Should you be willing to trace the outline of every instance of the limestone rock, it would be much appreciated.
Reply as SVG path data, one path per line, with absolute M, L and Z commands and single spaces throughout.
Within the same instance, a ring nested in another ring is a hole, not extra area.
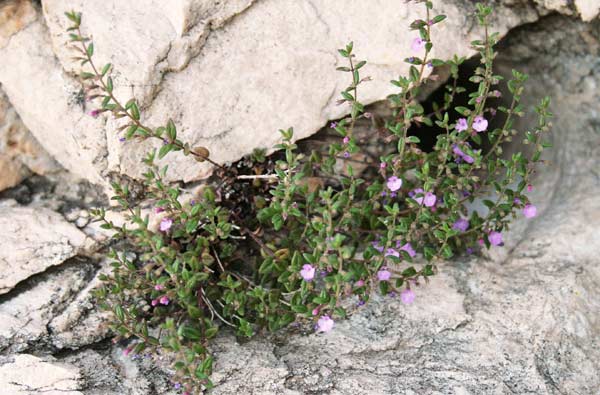
M 346 76 L 334 70 L 343 63 L 335 50 L 352 39 L 359 57 L 370 61 L 363 73 L 374 78 L 361 91 L 361 101 L 371 103 L 394 91 L 388 81 L 408 71 L 403 59 L 408 56 L 414 33 L 407 30 L 407 25 L 421 14 L 421 8 L 412 4 L 381 2 L 376 8 L 371 4 L 348 0 L 342 5 L 320 0 L 299 3 L 285 0 L 220 2 L 193 0 L 177 2 L 166 11 L 159 1 L 138 9 L 133 3 L 120 1 L 98 2 L 44 0 L 43 15 L 12 37 L 0 53 L 4 60 L 0 67 L 0 81 L 25 122 L 52 155 L 68 169 L 96 183 L 101 183 L 100 175 L 108 171 L 139 177 L 143 168 L 139 160 L 151 145 L 119 142 L 115 131 L 120 123 L 87 116 L 77 98 L 82 94 L 73 73 L 76 69 L 65 49 L 65 10 L 76 9 L 84 14 L 83 32 L 94 35 L 98 63 L 111 62 L 116 66 L 115 93 L 124 101 L 135 95 L 144 106 L 144 122 L 158 127 L 171 117 L 177 122 L 183 140 L 207 146 L 214 160 L 223 162 L 235 160 L 257 148 L 271 148 L 279 139 L 278 129 L 294 125 L 298 139 L 316 132 L 327 120 L 343 116 L 349 108 L 336 105 L 337 94 L 348 82 Z M 468 43 L 480 34 L 476 28 L 466 30 L 463 25 L 474 23 L 467 17 L 474 5 L 456 0 L 440 4 L 436 11 L 449 17 L 439 30 L 434 29 L 434 56 L 443 58 L 455 53 L 466 56 L 473 55 Z M 210 167 L 179 155 L 168 156 L 171 179 L 195 180 L 209 175 Z M 534 8 L 520 4 L 513 7 L 499 7 L 496 28 L 503 34 L 510 28 L 538 18 Z
M 57 171 L 61 167 L 49 156 L 26 128 L 2 91 L 0 89 L 0 191 L 14 186 L 18 184 L 32 172 L 42 175 Z
M 16 290 L 3 296 L 0 300 L 0 350 L 7 350 L 13 352 L 21 352 L 35 346 L 50 344 L 61 346 L 79 346 L 75 341 L 68 343 L 68 333 L 62 336 L 48 331 L 57 328 L 49 325 L 55 316 L 60 316 L 63 311 L 65 315 L 74 308 L 69 309 L 70 304 L 79 292 L 85 288 L 94 272 L 94 266 L 87 262 L 74 259 L 74 260 L 56 269 L 45 273 L 35 278 L 28 280 Z M 89 332 L 81 335 L 81 339 L 97 339 L 96 334 L 103 329 L 89 327 Z M 67 332 L 70 328 L 66 324 L 63 329 Z M 87 322 L 79 319 L 71 322 Z M 50 339 L 51 334 L 56 338 Z
M 15 208 L 1 207 L 0 212 L 0 238 L 5 247 L 0 252 L 0 295 L 9 291 L 18 283 L 32 275 L 43 271 L 52 266 L 59 264 L 81 252 L 85 246 L 87 236 L 75 227 L 69 224 L 58 214 L 46 209 Z
M 0 386 L 4 395 L 46 394 L 49 395 L 83 395 L 82 388 L 79 382 L 79 374 L 78 369 L 74 366 L 56 362 L 51 359 L 46 360 L 32 355 L 24 354 L 17 354 L 17 355 L 6 357 L 1 357 L 0 362 Z

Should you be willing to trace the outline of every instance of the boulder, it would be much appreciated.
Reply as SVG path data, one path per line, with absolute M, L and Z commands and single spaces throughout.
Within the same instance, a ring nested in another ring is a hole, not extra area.
M 0 207 L 0 238 L 5 248 L 0 249 L 0 295 L 9 291 L 18 283 L 35 274 L 43 271 L 52 266 L 59 264 L 83 251 L 86 246 L 86 235 L 67 222 L 58 214 L 46 209 L 35 209 L 20 207 Z

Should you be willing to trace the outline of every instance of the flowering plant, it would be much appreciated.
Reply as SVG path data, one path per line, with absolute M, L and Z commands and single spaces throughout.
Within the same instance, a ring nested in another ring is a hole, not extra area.
M 416 285 L 437 272 L 439 263 L 460 253 L 502 245 L 502 234 L 520 210 L 527 219 L 536 215 L 536 209 L 524 192 L 531 190 L 530 178 L 544 148 L 550 146 L 541 139 L 549 127 L 549 98 L 544 98 L 536 109 L 540 119 L 534 129 L 523 134 L 512 128 L 514 119 L 525 114 L 520 102 L 527 76 L 515 71 L 506 85 L 512 97 L 510 106 L 494 105 L 503 77 L 492 72 L 498 34 L 488 34 L 490 8 L 477 4 L 477 17 L 485 37 L 472 43 L 482 62 L 469 80 L 478 86 L 471 92 L 459 85 L 458 73 L 463 57 L 446 61 L 431 57 L 431 30 L 445 19 L 444 15 L 431 16 L 432 2 L 423 0 L 425 18 L 413 21 L 409 28 L 415 32 L 408 75 L 391 82 L 399 91 L 388 98 L 394 114 L 386 121 L 384 141 L 395 145 L 359 175 L 349 160 L 363 149 L 355 131 L 357 120 L 371 117 L 358 98 L 359 87 L 369 79 L 360 77 L 366 62 L 356 60 L 352 42 L 338 52 L 349 64 L 337 69 L 349 75 L 350 83 L 341 93 L 340 104 L 349 106 L 349 116 L 330 125 L 341 137 L 325 152 L 302 153 L 294 142 L 293 129 L 281 130 L 280 159 L 270 166 L 259 152 L 253 156 L 260 169 L 274 174 L 237 176 L 237 169 L 214 163 L 205 147 L 193 147 L 179 139 L 174 121 L 155 128 L 145 124 L 135 98 L 123 103 L 113 94 L 112 65 L 97 66 L 93 60 L 94 44 L 80 32 L 81 14 L 68 12 L 72 44 L 82 65 L 90 69 L 80 73 L 89 98 L 100 103 L 91 115 L 110 114 L 123 123 L 119 130 L 124 140 L 160 139 L 162 147 L 149 153 L 143 161 L 147 167 L 143 182 L 144 200 L 153 202 L 155 213 L 161 217 L 158 229 L 153 229 L 137 198 L 125 184 L 113 183 L 115 201 L 128 213 L 126 224 L 116 225 L 103 208 L 93 212 L 104 228 L 115 232 L 108 255 L 113 265 L 113 274 L 101 277 L 105 285 L 96 292 L 101 307 L 115 313 L 111 327 L 119 340 L 135 339 L 126 350 L 126 354 L 162 350 L 172 359 L 176 387 L 188 393 L 211 387 L 212 360 L 209 342 L 221 326 L 233 327 L 239 336 L 252 336 L 258 328 L 277 330 L 293 323 L 314 325 L 316 332 L 331 332 L 337 320 L 367 302 L 374 291 L 400 296 L 403 303 L 413 303 Z M 193 202 L 183 202 L 181 189 L 165 181 L 166 168 L 156 162 L 174 150 L 212 164 L 219 170 Z M 427 114 L 417 98 L 424 85 L 428 67 L 449 67 L 451 76 L 443 103 L 433 105 L 433 111 Z M 530 158 L 521 151 L 504 158 L 501 145 L 518 136 L 534 146 Z M 223 197 L 225 189 L 249 182 L 254 197 L 249 204 Z M 423 148 L 418 134 L 425 128 L 439 132 L 430 151 Z M 468 95 L 466 106 L 455 105 L 458 95 Z M 477 199 L 482 200 L 485 210 L 468 208 Z M 319 179 L 321 183 L 307 183 L 308 179 Z

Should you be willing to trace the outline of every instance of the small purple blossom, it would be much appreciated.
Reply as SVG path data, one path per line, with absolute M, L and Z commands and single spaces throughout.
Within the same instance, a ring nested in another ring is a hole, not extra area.
M 123 354 L 126 358 L 132 351 L 133 349 L 132 347 L 128 347 L 123 350 Z
M 468 124 L 466 118 L 461 118 L 459 119 L 458 119 L 456 124 L 455 126 L 455 130 L 459 132 L 460 132 L 464 131 L 468 129 Z
M 407 305 L 413 303 L 414 299 L 415 299 L 415 295 L 413 291 L 409 289 L 406 289 L 401 292 L 400 296 L 402 303 Z
M 536 216 L 537 214 L 537 207 L 531 204 L 526 204 L 524 208 L 523 209 L 523 213 L 526 218 L 532 218 Z
M 160 207 L 156 207 L 155 210 L 154 210 L 156 214 L 160 213 L 165 211 L 164 208 Z
M 309 282 L 309 281 L 313 280 L 313 279 L 315 275 L 315 269 L 312 265 L 308 264 L 305 264 L 300 271 L 301 276 L 304 280 Z
M 409 63 L 410 63 L 414 62 L 415 58 L 411 56 L 412 57 L 410 57 L 407 59 Z
M 160 231 L 167 232 L 172 227 L 173 221 L 171 218 L 165 217 L 167 218 L 163 218 L 160 223 Z
M 395 176 L 390 176 L 392 177 L 389 177 L 386 184 L 389 189 L 393 192 L 397 191 L 401 188 L 402 184 L 402 179 L 399 178 Z
M 175 384 L 173 385 L 176 390 L 182 389 L 180 388 L 182 387 L 181 384 L 179 382 L 175 382 L 177 383 L 173 383 Z
M 156 284 L 154 287 L 154 288 L 156 291 L 160 291 L 164 290 L 165 286 L 164 288 L 164 285 L 160 284 Z
M 392 248 L 388 248 L 386 251 L 385 256 L 393 256 L 399 258 L 400 256 L 399 252 Z
M 343 154 L 344 159 L 345 158 L 349 158 L 350 157 L 350 153 L 347 151 L 346 150 Z
M 348 136 L 347 136 L 343 138 L 343 142 L 344 144 L 348 144 L 350 140 Z
M 437 200 L 437 199 L 436 195 L 430 192 L 426 192 L 424 196 L 414 198 L 414 200 L 418 202 L 417 203 L 421 205 L 422 204 L 426 206 L 426 207 L 430 207 L 434 206 Z
M 474 251 L 473 248 L 469 247 L 466 249 L 466 253 L 469 255 L 471 255 L 473 252 Z
M 378 241 L 373 241 L 372 244 L 373 248 L 380 252 L 383 252 L 384 248 L 383 245 L 382 247 Z
M 159 299 L 160 304 L 164 305 L 168 305 L 170 302 L 169 298 L 167 298 L 169 297 L 165 295 L 163 296 Z
M 414 257 L 416 256 L 416 252 L 410 243 L 405 243 L 404 245 L 400 247 L 400 250 L 403 251 L 407 252 L 410 257 Z
M 414 38 L 411 45 L 411 49 L 416 52 L 420 51 L 425 47 L 426 41 L 419 37 L 415 37 L 417 38 Z
M 90 111 L 89 114 L 91 116 L 94 118 L 97 118 L 99 115 L 101 111 L 97 109 Z
M 335 129 L 337 126 L 337 122 L 331 122 L 330 124 L 330 128 Z
M 488 239 L 491 245 L 497 246 L 501 246 L 503 243 L 502 235 L 501 233 L 496 231 L 489 232 Z
M 363 300 L 359 300 L 357 303 L 357 305 L 358 307 L 363 306 L 366 302 Z
M 124 137 L 120 137 L 119 140 L 121 142 L 125 142 L 126 140 L 126 138 Z
M 159 300 L 157 299 L 153 299 L 151 302 L 151 304 L 153 307 L 158 305 L 159 304 Z
M 391 272 L 385 269 L 381 269 L 383 270 L 378 271 L 377 276 L 378 280 L 381 281 L 389 281 L 389 280 L 391 277 Z
M 515 197 L 513 201 L 515 205 L 521 204 L 521 200 L 519 198 Z
M 361 287 L 365 285 L 365 281 L 361 279 L 355 282 L 357 283 L 353 284 L 357 287 Z
M 473 122 L 473 129 L 478 132 L 483 132 L 487 130 L 488 125 L 488 121 L 482 116 L 476 116 Z
M 327 332 L 331 331 L 334 325 L 334 320 L 332 320 L 329 316 L 325 315 L 320 318 L 317 323 L 317 332 Z
M 387 167 L 387 163 L 383 162 L 381 162 L 379 166 L 381 170 L 382 169 L 385 169 Z
M 452 229 L 464 232 L 469 228 L 469 222 L 468 220 L 463 218 L 458 218 L 453 225 Z

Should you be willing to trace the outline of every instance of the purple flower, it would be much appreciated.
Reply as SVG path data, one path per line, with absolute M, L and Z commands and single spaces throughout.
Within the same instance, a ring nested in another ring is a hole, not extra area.
M 151 305 L 153 306 L 157 306 L 159 304 L 159 300 L 158 299 L 154 299 L 151 301 Z
M 478 132 L 483 132 L 487 129 L 488 125 L 488 121 L 482 116 L 476 116 L 473 122 L 473 129 Z
M 409 289 L 406 289 L 402 291 L 400 295 L 402 303 L 407 305 L 413 303 L 414 299 L 415 299 L 415 295 L 413 291 Z
M 488 239 L 491 245 L 497 246 L 501 246 L 503 244 L 502 235 L 501 233 L 496 231 L 489 232 Z
M 425 47 L 426 41 L 419 37 L 414 38 L 411 45 L 411 49 L 416 52 L 420 51 Z
M 466 249 L 466 253 L 469 255 L 471 255 L 473 252 L 473 248 L 469 247 Z
M 361 279 L 355 282 L 357 283 L 353 284 L 357 287 L 361 287 L 365 285 L 365 281 Z
M 123 350 L 123 354 L 126 358 L 132 351 L 133 349 L 132 347 L 128 347 Z
M 345 151 L 343 155 L 345 157 L 343 158 L 348 158 L 350 157 L 350 153 L 347 151 Z
M 305 264 L 300 271 L 300 274 L 302 278 L 306 281 L 310 281 L 314 278 L 315 274 L 315 269 L 312 265 L 308 264 Z
M 422 197 L 417 197 L 413 199 L 419 204 L 423 204 L 427 207 L 431 207 L 435 205 L 437 199 L 436 195 L 430 192 L 426 192 L 424 196 Z
M 459 118 L 455 126 L 455 130 L 459 132 L 464 131 L 468 129 L 468 124 L 466 119 L 464 118 Z
M 156 284 L 154 287 L 155 290 L 159 291 L 164 290 L 165 286 L 164 288 L 164 285 L 160 284 Z
M 95 118 L 97 118 L 99 115 L 101 111 L 97 109 L 91 111 L 90 110 L 89 115 Z
M 515 205 L 521 204 L 521 200 L 519 198 L 515 197 L 513 201 Z
M 463 218 L 460 218 L 454 223 L 452 228 L 459 231 L 464 232 L 469 228 L 469 222 L 468 220 Z
M 427 65 L 428 68 L 433 68 L 432 62 L 428 62 Z
M 326 315 L 320 318 L 317 323 L 317 332 L 327 332 L 331 331 L 334 325 L 334 321 L 328 316 Z
M 164 208 L 160 207 L 156 207 L 154 211 L 155 211 L 156 214 L 163 212 L 164 212 Z
M 119 140 L 121 142 L 125 142 L 126 140 L 126 138 L 124 137 L 120 137 Z
M 181 389 L 181 384 L 179 382 L 175 382 L 177 383 L 174 383 L 174 388 L 177 390 Z
M 384 247 L 380 245 L 378 241 L 374 241 L 373 243 L 372 241 L 372 245 L 377 251 L 382 252 L 383 252 L 384 248 Z
M 393 256 L 399 258 L 399 252 L 392 248 L 388 248 L 386 251 L 385 256 Z
M 400 246 L 400 250 L 403 251 L 407 252 L 410 257 L 414 257 L 416 256 L 416 252 L 410 243 L 405 243 L 401 248 Z
M 383 270 L 378 271 L 377 276 L 378 280 L 381 281 L 389 281 L 389 280 L 391 277 L 391 272 L 385 269 L 381 269 Z
M 312 315 L 315 316 L 319 314 L 320 310 L 320 308 L 318 307 L 314 308 L 312 311 Z
M 167 217 L 165 218 L 163 218 L 160 223 L 160 231 L 166 232 L 172 227 L 173 221 L 173 220 Z
M 402 184 L 402 179 L 399 178 L 395 176 L 390 176 L 392 177 L 389 177 L 386 184 L 389 189 L 393 192 L 397 191 L 401 188 Z
M 167 295 L 163 296 L 159 299 L 160 304 L 164 305 L 168 305 L 170 302 L 170 301 Z
M 385 162 L 381 162 L 379 167 L 381 168 L 379 169 L 384 169 L 388 166 L 387 165 Z
M 466 154 L 465 154 L 462 158 L 465 162 L 470 164 L 474 163 L 474 158 Z
M 537 214 L 537 207 L 531 204 L 526 204 L 524 208 L 523 209 L 523 213 L 526 218 L 532 218 L 536 216 Z
M 350 140 L 348 136 L 347 136 L 343 138 L 343 142 L 344 144 L 348 144 Z
M 357 302 L 357 306 L 359 307 L 364 305 L 365 303 L 365 301 L 364 300 L 360 300 Z

